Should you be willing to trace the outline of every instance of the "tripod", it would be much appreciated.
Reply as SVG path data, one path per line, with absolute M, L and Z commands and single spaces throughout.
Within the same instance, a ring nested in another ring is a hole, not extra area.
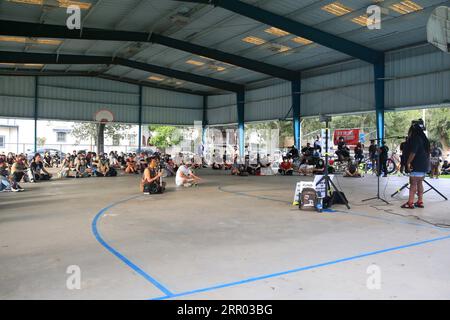
M 329 123 L 329 119 L 328 119 L 324 122 L 326 122 L 325 137 L 325 157 L 324 174 L 322 178 L 316 183 L 316 186 L 320 184 L 325 180 L 325 196 L 329 196 L 329 190 L 331 189 L 331 185 L 336 192 L 337 190 L 337 193 L 341 201 L 346 205 L 347 209 L 350 209 L 347 199 L 344 198 L 339 190 L 328 175 L 328 155 L 329 157 L 328 148 L 328 143 Z
M 430 187 L 428 190 L 424 191 L 424 194 L 432 190 L 433 190 L 446 200 L 448 200 L 449 199 L 442 194 L 442 193 L 432 186 L 429 182 L 424 179 L 423 182 L 424 182 Z M 406 188 L 409 188 L 410 183 L 409 182 L 405 184 L 395 192 L 390 196 L 393 197 L 399 193 Z
M 389 204 L 389 202 L 381 197 L 380 194 L 380 180 L 381 172 L 382 168 L 380 160 L 380 150 L 378 150 L 377 153 L 377 163 L 376 167 L 377 181 L 377 192 L 376 196 L 367 199 L 363 199 L 362 202 L 364 202 L 372 200 L 380 200 L 387 204 Z M 381 142 L 386 139 L 395 139 L 404 138 L 402 137 L 391 137 L 389 138 L 382 138 L 384 139 L 378 138 L 372 140 L 378 141 L 377 142 L 377 144 Z

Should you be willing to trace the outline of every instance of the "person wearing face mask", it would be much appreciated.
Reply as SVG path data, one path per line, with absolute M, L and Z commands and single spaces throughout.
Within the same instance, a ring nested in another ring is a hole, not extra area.
M 30 168 L 33 175 L 35 181 L 43 181 L 50 180 L 52 176 L 45 168 L 45 167 L 40 154 L 36 153 L 31 163 L 30 164 Z
M 11 176 L 10 178 L 14 186 L 18 189 L 22 191 L 23 189 L 19 184 L 26 172 L 27 168 L 25 164 L 24 157 L 23 155 L 20 155 L 16 157 L 16 159 L 11 167 Z

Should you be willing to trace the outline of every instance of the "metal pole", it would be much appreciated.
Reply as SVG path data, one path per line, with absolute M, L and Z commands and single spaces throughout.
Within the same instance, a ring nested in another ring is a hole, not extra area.
M 209 96 L 205 95 L 203 97 L 203 107 L 202 126 L 202 144 L 203 148 L 204 148 L 206 141 L 206 128 L 208 121 L 208 116 L 207 112 L 208 104 L 208 97 Z
M 142 85 L 139 85 L 139 110 L 138 121 L 139 125 L 138 134 L 138 152 L 140 152 L 142 147 L 142 121 L 143 105 L 143 101 L 142 92 L 143 88 Z
M 237 102 L 238 120 L 239 140 L 239 144 L 240 156 L 244 158 L 245 146 L 245 126 L 244 128 L 245 120 L 245 93 L 244 91 L 241 91 L 237 92 Z
M 293 120 L 294 143 L 298 150 L 300 150 L 301 146 L 301 124 L 300 120 L 301 98 L 301 83 L 300 79 L 298 80 L 292 81 L 292 98 Z
M 37 150 L 37 130 L 38 112 L 38 76 L 35 76 L 35 83 L 34 102 L 34 151 L 36 154 Z
M 376 119 L 377 129 L 377 138 L 382 146 L 383 145 L 384 133 L 384 122 L 385 100 L 385 63 L 384 58 L 375 64 L 374 65 L 374 78 L 375 100 Z

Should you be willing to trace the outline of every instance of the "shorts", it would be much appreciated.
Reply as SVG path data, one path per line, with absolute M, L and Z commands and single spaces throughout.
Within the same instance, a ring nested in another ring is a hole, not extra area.
M 410 176 L 413 177 L 425 177 L 426 175 L 426 173 L 424 172 L 416 172 L 414 171 L 410 173 Z

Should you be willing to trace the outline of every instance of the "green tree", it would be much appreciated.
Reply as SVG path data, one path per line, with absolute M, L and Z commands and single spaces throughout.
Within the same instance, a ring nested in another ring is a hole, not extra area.
M 71 134 L 75 139 L 79 141 L 86 140 L 92 140 L 96 141 L 97 149 L 98 154 L 104 152 L 104 137 L 123 139 L 127 136 L 127 131 L 132 127 L 129 125 L 115 123 L 107 124 L 84 122 L 82 123 L 76 123 L 73 125 Z
M 444 150 L 448 150 L 450 145 L 450 107 L 445 108 L 427 109 L 425 119 L 429 137 L 429 139 L 440 144 Z
M 389 147 L 392 150 L 396 149 L 404 139 L 407 135 L 409 128 L 411 124 L 412 120 L 417 119 L 421 117 L 421 110 L 408 110 L 406 111 L 394 111 L 385 113 L 385 131 L 386 143 Z
M 45 138 L 47 137 L 38 137 L 37 140 L 37 144 L 39 147 L 43 147 L 45 144 L 47 139 Z
M 174 146 L 179 144 L 183 139 L 182 131 L 178 128 L 174 126 L 153 125 L 149 125 L 148 129 L 152 132 L 152 136 L 150 140 L 150 144 L 158 148 L 163 150 L 166 148 Z

